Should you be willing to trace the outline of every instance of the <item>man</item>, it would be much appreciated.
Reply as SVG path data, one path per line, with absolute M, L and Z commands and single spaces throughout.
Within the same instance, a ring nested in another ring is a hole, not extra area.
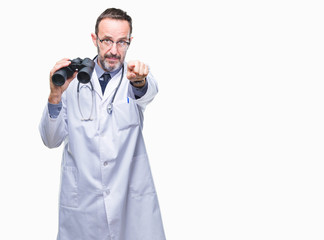
M 147 104 L 152 101 L 157 92 L 157 85 L 147 66 L 139 61 L 124 62 L 127 50 L 132 40 L 132 19 L 123 10 L 111 8 L 106 10 L 98 17 L 95 29 L 95 33 L 91 35 L 94 44 L 97 48 L 98 56 L 94 59 L 95 65 L 90 82 L 86 84 L 79 83 L 76 78 L 77 72 L 61 86 L 57 86 L 50 80 L 50 94 L 39 127 L 41 136 L 44 143 L 48 148 L 59 147 L 63 141 L 64 145 L 61 173 L 61 179 L 58 240 L 160 240 L 165 239 L 158 201 L 145 148 L 142 132 L 143 112 Z M 68 59 L 59 60 L 50 73 L 50 79 L 56 71 L 72 64 Z

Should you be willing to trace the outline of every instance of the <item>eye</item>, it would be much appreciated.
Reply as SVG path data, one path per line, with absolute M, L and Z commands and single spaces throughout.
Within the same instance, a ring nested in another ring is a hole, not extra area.
M 118 41 L 117 44 L 121 46 L 124 46 L 128 43 L 126 41 L 120 40 L 122 41 Z
M 113 43 L 113 41 L 109 39 L 105 39 L 103 40 L 105 44 L 110 45 L 114 44 Z

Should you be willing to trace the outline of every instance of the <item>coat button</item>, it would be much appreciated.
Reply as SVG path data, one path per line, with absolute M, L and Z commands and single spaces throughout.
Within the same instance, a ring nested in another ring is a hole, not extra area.
M 106 161 L 102 164 L 105 166 L 109 165 L 108 164 L 108 161 Z
M 106 197 L 110 194 L 110 190 L 108 189 L 107 189 L 103 191 L 103 196 Z

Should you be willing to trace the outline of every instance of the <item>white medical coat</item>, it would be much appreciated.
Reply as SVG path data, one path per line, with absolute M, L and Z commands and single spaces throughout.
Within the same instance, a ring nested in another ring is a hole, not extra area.
M 158 201 L 151 173 L 142 133 L 143 117 L 143 112 L 147 104 L 152 101 L 158 90 L 156 82 L 150 73 L 147 78 L 148 89 L 145 95 L 139 99 L 135 100 L 132 89 L 126 75 L 127 67 L 125 62 L 124 76 L 114 100 L 112 113 L 108 114 L 107 107 L 116 89 L 121 76 L 121 71 L 110 80 L 103 97 L 97 75 L 94 70 L 91 81 L 94 88 L 94 98 L 93 121 L 81 121 L 81 115 L 78 107 L 77 94 L 78 80 L 74 79 L 62 96 L 62 110 L 57 118 L 50 118 L 47 105 L 44 111 L 39 128 L 42 139 L 45 145 L 50 148 L 58 147 L 64 142 L 61 172 L 61 181 L 59 207 L 59 223 L 58 240 L 164 240 L 165 238 Z M 88 82 L 87 87 L 80 83 L 80 108 L 84 117 L 88 117 L 91 111 L 92 101 L 91 88 Z

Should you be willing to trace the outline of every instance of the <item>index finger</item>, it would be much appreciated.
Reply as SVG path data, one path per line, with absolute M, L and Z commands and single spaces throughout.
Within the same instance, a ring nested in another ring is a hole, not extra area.
M 51 75 L 53 74 L 60 69 L 64 67 L 66 67 L 70 65 L 71 63 L 71 61 L 67 58 L 65 58 L 57 62 L 53 68 L 50 73 L 51 73 Z
M 127 66 L 129 71 L 130 69 L 131 71 L 135 68 L 135 64 L 128 64 Z

